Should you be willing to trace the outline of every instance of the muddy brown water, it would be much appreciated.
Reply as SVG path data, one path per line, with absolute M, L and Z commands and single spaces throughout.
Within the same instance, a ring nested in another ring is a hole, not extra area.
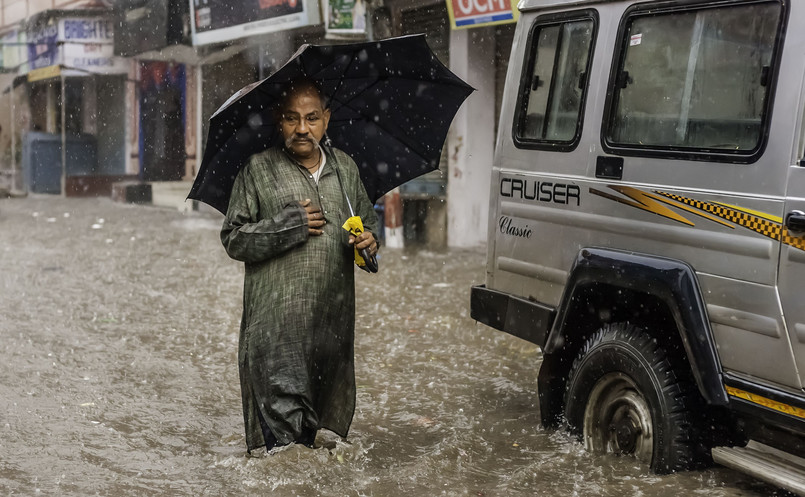
M 469 287 L 484 279 L 484 249 L 432 253 L 383 249 L 379 275 L 358 274 L 356 347 L 357 409 L 348 439 L 320 431 L 318 441 L 335 447 L 311 450 L 296 445 L 263 457 L 248 457 L 245 450 L 236 362 L 237 333 L 241 306 L 242 266 L 227 257 L 218 239 L 219 216 L 113 203 L 107 199 L 63 199 L 52 195 L 0 201 L 0 495 L 150 495 L 237 496 L 255 493 L 282 496 L 556 496 L 755 496 L 776 494 L 775 490 L 724 468 L 662 476 L 652 475 L 629 459 L 590 455 L 565 433 L 540 428 L 535 385 L 540 359 L 539 348 L 476 323 L 469 316 Z

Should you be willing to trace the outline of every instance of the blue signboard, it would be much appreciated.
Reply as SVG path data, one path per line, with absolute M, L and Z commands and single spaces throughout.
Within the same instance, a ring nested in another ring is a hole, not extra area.
M 28 58 L 30 70 L 51 66 L 58 63 L 58 25 L 53 24 L 28 33 Z

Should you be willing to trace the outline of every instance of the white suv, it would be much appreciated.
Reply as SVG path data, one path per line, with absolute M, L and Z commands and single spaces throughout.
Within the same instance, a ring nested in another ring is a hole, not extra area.
M 471 311 L 476 320 L 538 344 L 544 353 L 538 383 L 541 418 L 545 425 L 565 423 L 593 450 L 632 454 L 660 473 L 717 462 L 745 471 L 805 496 L 805 432 L 805 185 L 803 112 L 805 104 L 805 2 L 777 0 L 647 1 L 524 0 L 511 54 L 492 177 L 486 284 L 472 288 Z

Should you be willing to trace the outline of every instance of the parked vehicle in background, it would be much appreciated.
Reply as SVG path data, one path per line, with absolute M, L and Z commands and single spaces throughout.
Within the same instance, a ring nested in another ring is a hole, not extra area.
M 544 351 L 538 381 L 541 420 L 547 426 L 567 425 L 593 451 L 629 454 L 661 473 L 720 463 L 805 496 L 805 304 L 805 112 L 805 30 L 805 3 L 777 0 L 637 1 L 524 0 L 511 54 L 492 175 L 486 284 L 472 288 L 471 309 L 474 319 L 537 344 Z

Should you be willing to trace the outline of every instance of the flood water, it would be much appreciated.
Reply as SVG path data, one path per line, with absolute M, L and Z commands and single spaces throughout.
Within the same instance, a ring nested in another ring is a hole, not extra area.
M 535 384 L 541 355 L 537 347 L 479 324 L 469 318 L 469 287 L 484 281 L 484 249 L 431 253 L 382 249 L 378 275 L 358 274 L 356 347 L 357 411 L 347 440 L 320 431 L 318 441 L 332 447 L 312 450 L 294 445 L 266 456 L 249 457 L 245 449 L 236 356 L 242 293 L 243 266 L 227 257 L 218 239 L 219 216 L 113 203 L 107 199 L 64 199 L 48 196 L 0 200 L 0 493 L 4 495 L 95 495 L 236 496 L 255 494 L 278 496 L 660 496 L 699 495 L 711 497 L 775 495 L 775 490 L 724 468 L 662 476 L 652 475 L 629 459 L 592 456 L 566 434 L 540 428 Z

